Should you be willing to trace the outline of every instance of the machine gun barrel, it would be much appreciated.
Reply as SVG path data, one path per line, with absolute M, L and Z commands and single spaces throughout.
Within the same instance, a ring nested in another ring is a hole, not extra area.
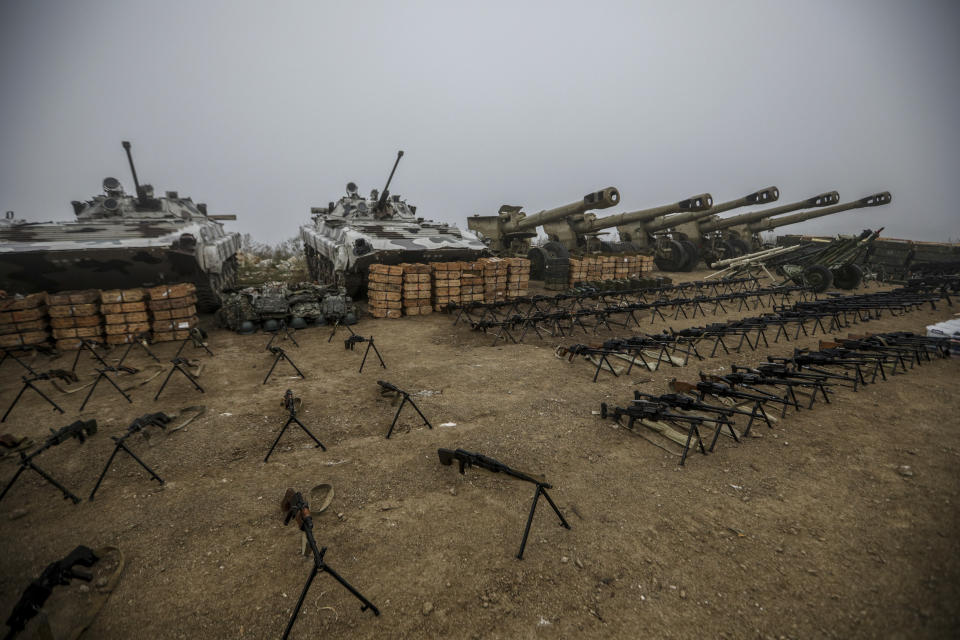
M 758 232 L 798 223 L 815 218 L 856 209 L 886 205 L 890 203 L 892 199 L 891 193 L 885 191 L 862 198 L 858 200 L 836 205 L 813 211 L 806 211 L 787 216 L 776 218 L 769 218 L 751 223 L 748 228 L 753 232 Z
M 830 191 L 799 201 L 775 207 L 747 213 L 731 217 L 708 221 L 700 224 L 699 228 L 702 233 L 707 233 L 753 222 L 758 220 L 808 207 L 825 207 L 839 202 L 839 194 L 835 191 Z

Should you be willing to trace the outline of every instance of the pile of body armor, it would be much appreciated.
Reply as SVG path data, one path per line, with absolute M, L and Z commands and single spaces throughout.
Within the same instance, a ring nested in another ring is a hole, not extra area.
M 293 285 L 270 281 L 260 286 L 227 291 L 223 292 L 221 309 L 217 312 L 217 321 L 220 326 L 245 334 L 252 333 L 262 326 L 266 330 L 274 330 L 281 320 L 293 328 L 303 329 L 310 325 L 324 325 L 339 322 L 343 324 L 354 324 L 357 319 L 356 307 L 351 297 L 347 296 L 343 288 L 306 282 Z

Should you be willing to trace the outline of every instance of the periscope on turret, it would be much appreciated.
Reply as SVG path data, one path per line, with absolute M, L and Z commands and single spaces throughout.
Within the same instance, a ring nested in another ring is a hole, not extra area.
M 389 264 L 458 261 L 469 261 L 490 254 L 488 247 L 473 232 L 461 230 L 455 226 L 416 217 L 417 207 L 389 192 L 389 186 L 404 151 L 399 152 L 383 191 L 372 190 L 368 199 L 360 195 L 356 184 L 348 182 L 346 195 L 324 207 L 311 208 L 312 222 L 300 228 L 309 271 L 315 281 L 343 286 L 349 295 L 356 297 L 364 289 L 369 266 L 376 263 Z
M 152 185 L 139 183 L 128 141 L 123 142 L 135 186 L 135 194 L 126 193 L 120 181 L 113 177 L 104 178 L 102 185 L 104 193 L 84 202 L 72 201 L 75 221 L 34 223 L 10 219 L 0 226 L 0 288 L 15 293 L 94 288 L 109 289 L 153 286 L 168 283 L 193 282 L 196 286 L 200 311 L 211 312 L 219 306 L 221 292 L 235 284 L 237 275 L 236 255 L 240 247 L 240 233 L 225 231 L 220 220 L 236 219 L 231 215 L 209 215 L 206 205 L 169 190 L 163 197 L 155 197 Z

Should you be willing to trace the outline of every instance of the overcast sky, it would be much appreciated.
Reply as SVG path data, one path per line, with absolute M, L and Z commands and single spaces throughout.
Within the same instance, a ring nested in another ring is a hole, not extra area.
M 960 176 L 960 2 L 855 1 L 607 2 L 376 2 L 9 0 L 0 3 L 0 76 L 3 114 L 0 120 L 0 207 L 29 220 L 70 219 L 70 201 L 91 198 L 109 174 L 132 186 L 120 141 L 131 139 L 141 181 L 209 203 L 211 213 L 237 213 L 239 220 L 227 226 L 271 243 L 295 235 L 313 206 L 337 199 L 351 179 L 365 192 L 382 187 L 398 148 L 406 151 L 391 189 L 418 206 L 418 215 L 461 225 L 473 213 L 494 214 L 501 203 L 523 204 L 532 212 L 578 199 L 587 192 L 611 185 L 622 191 L 622 212 L 664 204 L 708 190 L 719 203 L 769 185 L 779 186 L 784 203 L 836 188 L 844 201 L 887 189 L 894 203 L 783 228 L 795 233 L 838 233 L 885 226 L 887 236 L 931 240 L 960 239 L 960 218 L 954 190 Z

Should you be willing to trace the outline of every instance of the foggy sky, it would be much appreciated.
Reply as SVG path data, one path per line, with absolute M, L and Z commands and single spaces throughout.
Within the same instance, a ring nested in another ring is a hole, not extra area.
M 844 202 L 886 189 L 894 203 L 785 227 L 779 233 L 850 233 L 885 225 L 885 236 L 930 240 L 960 239 L 960 223 L 953 189 L 960 174 L 960 55 L 958 2 L 837 2 L 333 2 L 9 0 L 0 4 L 0 207 L 29 220 L 71 219 L 70 202 L 99 194 L 102 177 L 114 175 L 133 191 L 120 140 L 131 139 L 141 181 L 207 202 L 211 213 L 236 213 L 239 220 L 226 226 L 271 243 L 295 235 L 313 207 L 337 199 L 350 179 L 364 192 L 382 187 L 398 148 L 406 151 L 390 190 L 418 206 L 418 215 L 465 226 L 468 214 L 493 214 L 502 203 L 525 205 L 530 213 L 579 199 L 584 193 L 611 185 L 621 189 L 623 211 L 662 205 L 708 190 L 718 203 L 775 184 L 784 204 L 835 188 Z

